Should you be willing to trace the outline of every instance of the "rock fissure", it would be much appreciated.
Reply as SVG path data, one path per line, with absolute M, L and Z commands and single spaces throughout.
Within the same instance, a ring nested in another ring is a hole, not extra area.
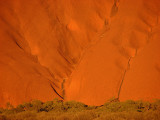
M 52 85 L 50 82 L 50 85 L 54 92 L 63 100 L 65 99 L 56 91 L 56 90 Z
M 136 48 L 135 51 L 135 55 L 133 57 L 129 57 L 127 64 L 127 67 L 124 71 L 120 85 L 118 92 L 117 98 L 115 98 L 119 101 L 121 91 L 125 78 L 126 75 L 128 70 L 130 69 L 130 64 L 131 60 L 137 56 L 137 54 L 138 50 Z

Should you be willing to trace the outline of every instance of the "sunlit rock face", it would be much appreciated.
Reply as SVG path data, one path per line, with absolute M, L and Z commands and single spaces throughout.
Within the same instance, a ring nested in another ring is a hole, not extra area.
M 127 99 L 140 100 L 138 99 L 149 100 L 160 98 L 160 40 L 160 0 L 72 0 L 0 0 L 0 106 L 4 106 L 8 102 L 14 105 L 33 100 L 38 99 L 43 101 L 52 100 L 55 98 L 66 100 L 74 100 L 86 103 L 92 105 L 101 105 L 109 99 L 113 97 L 117 98 L 122 101 Z

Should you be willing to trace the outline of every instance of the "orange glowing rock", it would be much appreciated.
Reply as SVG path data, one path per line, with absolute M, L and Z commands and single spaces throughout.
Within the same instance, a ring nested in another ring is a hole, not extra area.
M 51 100 L 58 97 L 59 99 L 70 100 L 75 100 L 93 105 L 100 105 L 107 101 L 110 98 L 115 97 L 122 101 L 128 99 L 139 100 L 137 99 L 148 100 L 159 98 L 160 100 L 160 53 L 160 19 L 160 0 L 95 0 L 46 0 L 48 1 L 38 0 L 34 1 L 28 0 L 1 0 L 0 3 L 0 106 L 5 106 L 6 102 L 16 105 L 26 101 L 37 99 L 44 101 Z

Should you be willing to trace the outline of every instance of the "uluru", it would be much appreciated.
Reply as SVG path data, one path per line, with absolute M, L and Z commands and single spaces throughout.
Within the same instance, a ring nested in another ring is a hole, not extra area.
M 150 101 L 154 99 L 160 99 L 160 0 L 0 0 L 0 107 L 4 107 L 8 102 L 15 106 L 24 102 L 28 102 L 34 100 L 48 101 L 57 98 L 64 101 L 75 100 L 90 105 L 101 105 L 111 98 L 115 98 L 121 101 L 130 100 L 139 100 Z

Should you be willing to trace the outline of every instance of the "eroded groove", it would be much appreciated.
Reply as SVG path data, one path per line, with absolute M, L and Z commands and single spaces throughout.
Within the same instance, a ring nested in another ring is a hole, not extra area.
M 55 86 L 55 87 L 60 88 L 58 85 L 49 79 L 46 79 L 51 83 Z
M 7 33 L 10 38 L 11 36 L 11 38 L 16 45 L 21 49 L 24 50 L 21 46 L 17 41 L 17 38 L 12 34 L 8 31 L 5 32 Z
M 50 82 L 50 85 L 54 92 L 63 100 L 65 99 L 55 90 L 55 89 Z
M 131 56 L 128 60 L 127 69 L 126 68 L 123 74 L 120 86 L 118 91 L 118 95 L 117 99 L 119 100 L 119 98 L 122 86 L 123 85 L 126 74 L 127 71 L 130 67 L 130 62 L 132 57 Z
M 60 80 L 56 79 L 54 75 L 49 69 L 50 68 L 45 67 L 45 68 L 48 72 L 51 77 L 55 80 L 57 81 L 55 82 L 60 82 Z
M 118 5 L 119 1 L 117 0 L 115 0 L 110 13 L 110 17 L 112 17 L 116 15 L 118 11 Z
M 67 59 L 65 55 L 58 49 L 59 54 L 60 54 L 69 65 L 72 65 L 73 63 Z

